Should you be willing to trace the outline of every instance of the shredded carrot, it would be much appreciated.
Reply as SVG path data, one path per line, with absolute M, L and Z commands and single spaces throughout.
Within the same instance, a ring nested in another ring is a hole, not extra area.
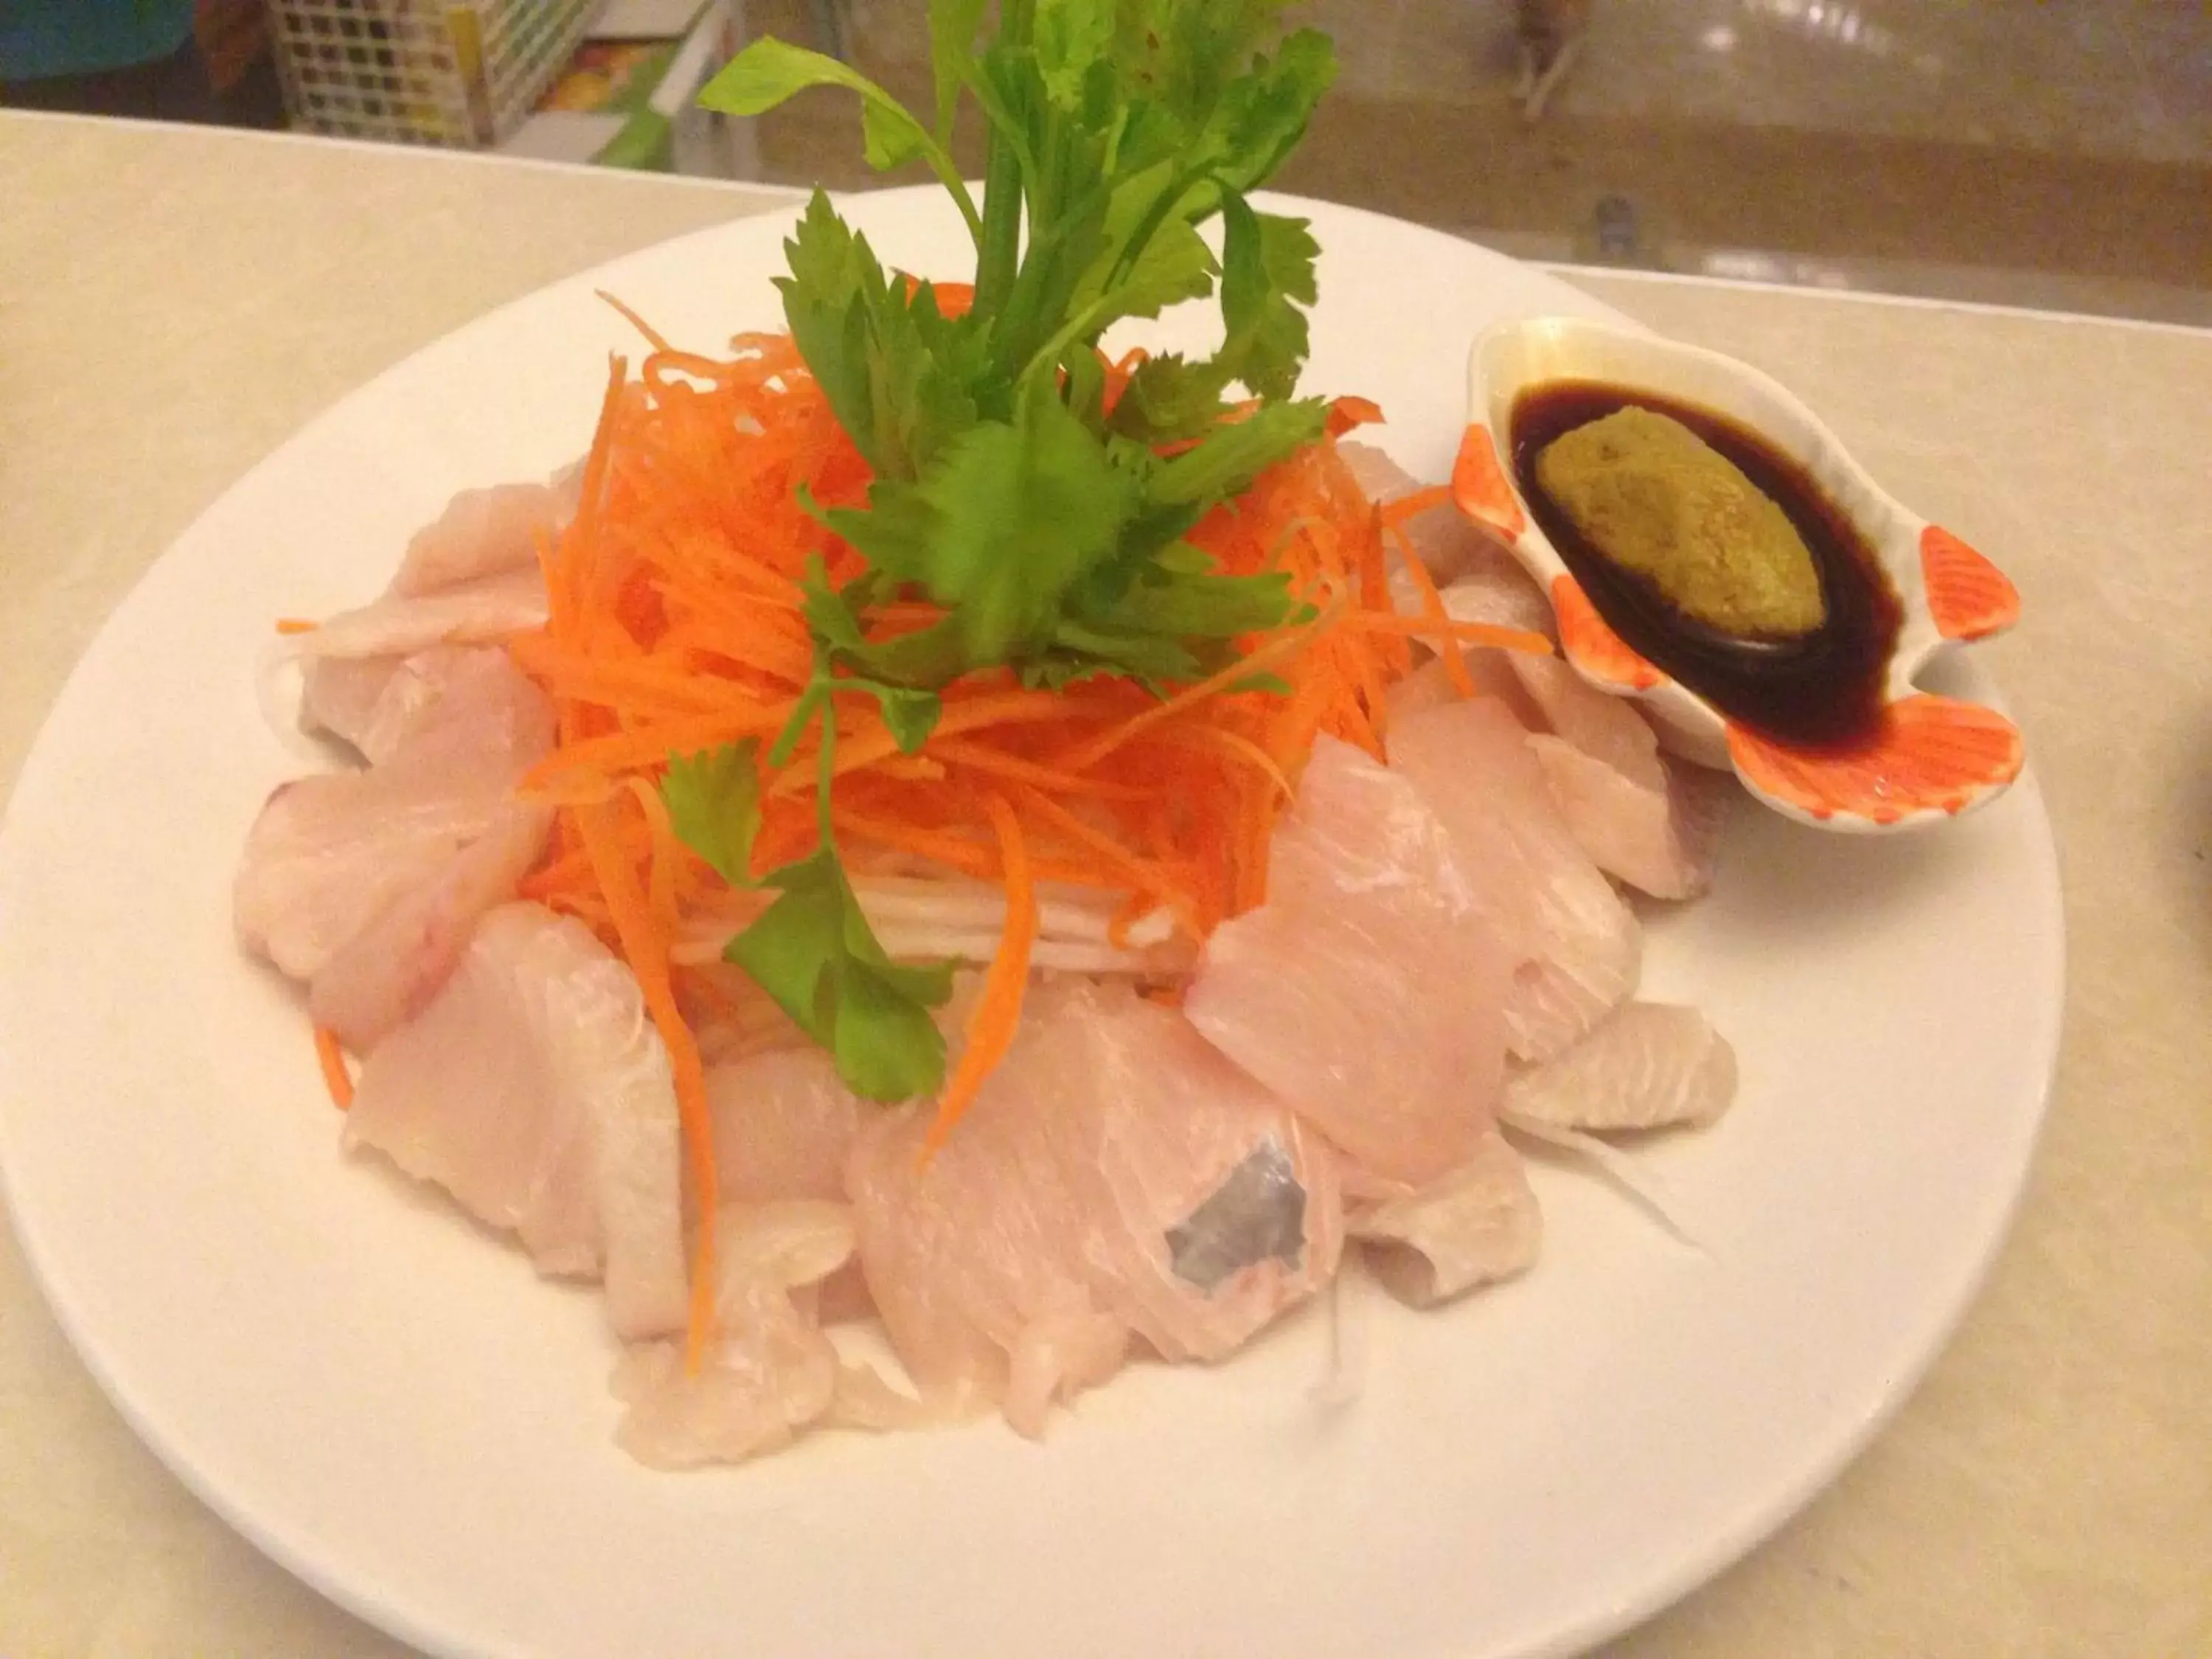
M 939 1149 L 972 1103 L 978 1088 L 1010 1048 L 1018 1028 L 1038 923 L 1037 908 L 1026 847 L 1015 811 L 1002 795 L 987 793 L 981 801 L 996 834 L 1009 908 L 998 951 L 985 975 L 981 994 L 969 1021 L 966 1045 L 939 1094 L 936 1113 L 925 1140 L 925 1158 Z
M 908 754 L 871 696 L 836 696 L 829 823 L 856 872 L 952 872 L 1005 888 L 1008 912 L 958 1059 L 939 1092 L 927 1147 L 941 1146 L 1013 1040 L 1038 936 L 1040 882 L 1099 895 L 1109 940 L 1125 948 L 1138 921 L 1159 917 L 1190 944 L 1265 900 L 1269 843 L 1313 747 L 1325 734 L 1382 753 L 1390 687 L 1411 671 L 1413 640 L 1434 641 L 1464 677 L 1457 643 L 1547 650 L 1537 636 L 1450 620 L 1425 575 L 1419 617 L 1393 611 L 1386 550 L 1406 520 L 1445 498 L 1425 489 L 1379 509 L 1362 492 L 1335 439 L 1382 412 L 1362 399 L 1337 399 L 1324 437 L 1271 468 L 1236 501 L 1212 510 L 1188 538 L 1225 574 L 1279 574 L 1300 606 L 1281 623 L 1241 638 L 1221 671 L 1165 691 L 1106 676 L 1052 691 L 1025 687 L 1009 669 L 975 672 L 939 688 L 941 711 L 926 742 Z M 816 669 L 802 585 L 816 561 L 842 588 L 867 566 L 809 509 L 862 504 L 873 477 L 787 336 L 745 335 L 719 357 L 678 349 L 621 301 L 609 298 L 647 348 L 635 368 L 613 357 L 573 518 L 538 548 L 549 598 L 547 623 L 508 648 L 554 703 L 558 741 L 523 781 L 523 794 L 553 809 L 552 847 L 521 893 L 590 926 L 631 968 L 673 1068 L 694 1236 L 685 1363 L 696 1369 L 713 1334 L 717 1171 L 698 1041 L 685 1017 L 730 1018 L 731 997 L 712 974 L 673 962 L 680 928 L 718 910 L 723 884 L 678 836 L 660 790 L 668 760 L 751 738 L 768 747 L 786 727 Z M 811 730 L 763 776 L 753 874 L 808 854 L 819 834 L 820 737 Z M 909 590 L 856 605 L 856 621 L 874 644 L 942 622 L 945 608 Z M 315 1037 L 334 1098 L 351 1087 L 334 1037 Z M 1146 358 L 1135 351 L 1102 364 L 1110 404 Z M 935 291 L 948 316 L 969 303 L 965 288 L 943 283 Z
M 282 636 L 296 636 L 314 632 L 320 627 L 319 623 L 312 620 L 293 617 L 279 617 L 274 625 L 276 633 Z
M 341 1041 L 333 1030 L 319 1024 L 313 1026 L 313 1040 L 322 1074 L 332 1102 L 341 1111 L 349 1109 L 354 1098 L 355 1085 L 348 1066 Z
M 1421 597 L 1425 611 L 1433 623 L 1449 623 L 1449 616 L 1432 575 L 1415 553 L 1404 532 L 1393 526 L 1403 563 Z M 1440 647 L 1446 672 L 1455 693 L 1464 699 L 1476 695 L 1475 684 L 1457 640 L 1447 639 Z

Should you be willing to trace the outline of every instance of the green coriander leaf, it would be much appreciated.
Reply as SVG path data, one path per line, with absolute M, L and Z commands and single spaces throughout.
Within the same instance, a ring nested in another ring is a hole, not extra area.
M 1314 30 L 1301 30 L 1285 40 L 1273 59 L 1260 59 L 1251 72 L 1226 85 L 1204 132 L 1192 148 L 1213 158 L 1208 171 L 1225 189 L 1240 192 L 1258 188 L 1274 174 L 1304 137 L 1319 101 L 1335 79 L 1334 50 L 1328 37 Z
M 1212 362 L 1194 363 L 1176 353 L 1152 356 L 1139 365 L 1109 421 L 1110 431 L 1144 444 L 1171 442 L 1199 436 L 1216 424 L 1223 410 L 1221 392 L 1229 376 L 1218 373 Z
M 690 756 L 671 755 L 659 789 L 676 836 L 734 887 L 751 886 L 750 857 L 762 818 L 757 766 L 759 740 L 751 738 Z
M 1241 417 L 1220 422 L 1194 446 L 1164 463 L 1150 483 L 1150 495 L 1160 502 L 1211 502 L 1242 492 L 1263 470 L 1320 438 L 1326 428 L 1328 404 L 1322 399 L 1265 404 Z
M 902 752 L 912 755 L 924 745 L 942 714 L 941 700 L 934 691 L 890 684 L 871 678 L 848 678 L 833 681 L 836 690 L 863 691 L 878 701 L 886 724 Z
M 1114 0 L 1048 0 L 1036 9 L 1032 46 L 1042 82 L 1053 105 L 1072 113 L 1083 106 L 1091 71 L 1112 49 L 1117 7 Z
M 841 60 L 771 38 L 763 38 L 750 44 L 702 88 L 697 101 L 708 109 L 740 116 L 757 115 L 775 108 L 801 90 L 819 86 L 836 86 L 859 93 L 862 100 L 866 160 L 878 171 L 894 167 L 933 148 L 930 135 L 892 95 Z
M 871 1098 L 895 1101 L 928 1092 L 942 1081 L 945 1055 L 943 1040 L 926 1009 L 943 1004 L 951 994 L 951 965 L 908 966 L 891 962 L 872 932 L 832 848 L 826 848 L 771 874 L 768 882 L 781 890 L 779 898 L 726 948 L 725 957 L 750 975 L 808 1035 L 832 1054 L 841 1076 L 854 1091 Z
M 878 970 L 854 963 L 842 979 L 829 1042 L 841 1079 L 861 1098 L 894 1103 L 933 1092 L 942 1085 L 945 1072 L 945 1040 L 923 1003 L 902 993 Z
M 987 0 L 929 0 L 928 20 L 935 98 L 936 125 L 935 134 L 939 144 L 950 147 L 958 93 L 965 75 L 973 64 L 975 41 Z
M 1312 304 L 1317 293 L 1315 266 L 1319 249 L 1305 221 L 1256 213 L 1239 196 L 1228 195 L 1222 203 L 1224 239 L 1222 308 L 1229 335 L 1218 360 L 1227 371 L 1262 398 L 1281 398 L 1291 396 L 1310 345 L 1307 321 L 1299 306 Z
M 872 453 L 876 428 L 869 317 L 872 290 L 884 287 L 884 275 L 867 244 L 837 216 L 825 194 L 817 191 L 785 249 L 791 274 L 776 281 L 796 347 L 807 363 L 841 423 L 873 466 L 879 459 Z

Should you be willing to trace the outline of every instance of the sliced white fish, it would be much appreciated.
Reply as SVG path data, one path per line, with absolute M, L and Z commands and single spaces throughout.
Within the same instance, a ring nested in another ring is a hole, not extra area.
M 1677 901 L 1698 896 L 1711 886 L 1733 787 L 1723 775 L 1665 757 L 1661 759 L 1661 781 L 1656 786 L 1637 782 L 1562 739 L 1546 734 L 1529 738 L 1559 808 L 1581 847 L 1602 871 L 1654 897 Z
M 846 1159 L 866 1115 L 881 1109 L 866 1106 L 840 1081 L 830 1054 L 811 1045 L 766 1050 L 706 1068 L 707 1093 L 712 1115 L 718 1183 L 723 1200 L 762 1202 L 778 1200 L 842 1199 Z
M 332 617 L 312 630 L 287 637 L 279 646 L 279 655 L 307 660 L 404 656 L 441 644 L 489 644 L 544 627 L 550 611 L 541 572 L 532 568 L 500 572 L 419 596 L 390 595 L 358 609 Z
M 389 750 L 384 755 L 370 755 L 367 744 L 380 698 L 403 659 L 394 655 L 362 658 L 330 658 L 305 663 L 301 681 L 297 728 L 307 734 L 324 733 L 340 738 L 371 761 L 389 757 Z
M 394 1031 L 367 1057 L 346 1121 L 346 1143 L 381 1152 L 410 1176 L 438 1184 L 484 1224 L 518 1233 L 543 1272 L 604 1276 L 610 1322 L 623 1336 L 657 1335 L 681 1327 L 686 1310 L 677 1109 L 669 1055 L 648 1017 L 635 977 L 580 922 L 525 902 L 500 907 L 482 919 L 447 982 L 418 1016 Z
M 1408 781 L 1448 830 L 1450 852 L 1478 912 L 1516 964 L 1504 999 L 1504 1018 L 1510 1050 L 1522 1060 L 1540 1060 L 1565 1048 L 1632 993 L 1640 970 L 1641 931 L 1635 917 L 1580 846 L 1558 807 L 1524 730 L 1497 699 L 1478 698 L 1417 711 L 1390 727 L 1391 771 Z
M 459 491 L 439 518 L 412 536 L 391 586 L 394 595 L 416 598 L 485 577 L 538 566 L 540 544 L 557 537 L 574 508 L 552 485 L 515 482 Z
M 1440 590 L 1447 613 L 1455 620 L 1514 628 L 1548 635 L 1553 629 L 1553 612 L 1544 592 L 1510 554 L 1448 501 L 1414 515 L 1396 528 L 1405 538 L 1402 548 L 1395 534 L 1387 538 L 1386 563 L 1394 607 L 1404 615 L 1423 615 L 1425 599 L 1420 586 L 1403 567 L 1403 554 L 1409 550 Z M 1384 505 L 1425 486 L 1379 448 L 1354 441 L 1338 443 L 1337 452 L 1369 500 Z
M 1521 1156 L 1494 1129 L 1486 1133 L 1469 1160 L 1439 1180 L 1411 1194 L 1354 1211 L 1347 1224 L 1370 1272 L 1400 1300 L 1425 1309 L 1480 1285 L 1513 1277 L 1534 1265 L 1543 1235 L 1540 1212 Z
M 945 1146 L 927 1163 L 921 1158 L 929 1120 L 921 1109 L 878 1117 L 861 1128 L 847 1174 L 863 1268 L 888 1332 L 927 1398 L 974 1395 L 997 1401 L 1017 1430 L 1038 1433 L 1052 1406 L 1113 1374 L 1137 1337 L 1168 1358 L 1219 1358 L 1328 1279 L 1341 1249 L 1341 1212 L 1328 1155 L 1286 1106 L 1210 1048 L 1181 1017 L 1120 987 L 1071 981 L 1035 988 L 1019 1036 Z
M 337 951 L 311 981 L 308 1008 L 315 1022 L 333 1030 L 350 1050 L 365 1054 L 402 1023 L 416 1014 L 447 979 L 482 915 L 514 897 L 518 884 L 541 857 L 550 832 L 552 811 L 542 806 L 512 801 L 500 810 L 483 835 L 460 849 L 425 884 L 402 896 Z
M 241 940 L 296 979 L 311 979 L 349 942 L 399 900 L 438 879 L 455 856 L 503 820 L 520 775 L 550 750 L 554 737 L 554 714 L 542 693 L 498 653 L 472 678 L 468 694 L 441 696 L 432 714 L 383 766 L 299 779 L 275 791 L 248 833 L 234 887 L 234 916 Z
M 1362 1165 L 1384 1176 L 1419 1183 L 1463 1163 L 1491 1122 L 1502 1075 L 1501 1001 L 1514 957 L 1500 948 L 1503 933 L 1475 912 L 1444 824 L 1406 774 L 1380 766 L 1351 746 L 1323 737 L 1311 754 L 1295 804 L 1272 842 L 1267 902 L 1218 927 L 1209 940 L 1183 1005 L 1189 1019 L 1211 1042 L 1293 1106 Z
M 849 1212 L 842 1204 L 804 1201 L 761 1205 L 725 1205 L 716 1217 L 717 1299 L 715 1338 L 697 1375 L 686 1374 L 681 1341 L 634 1345 L 618 1361 L 610 1386 L 626 1408 L 616 1437 L 619 1444 L 650 1468 L 676 1468 L 736 1462 L 775 1449 L 830 1414 L 842 1392 L 854 1389 L 835 1347 L 805 1313 L 799 1297 L 848 1261 L 854 1246 Z
M 1506 1106 L 1516 1120 L 1600 1133 L 1711 1123 L 1730 1105 L 1737 1085 L 1737 1065 L 1732 1047 L 1698 1009 L 1684 1006 L 1632 1001 L 1576 1044 L 1541 1065 L 1515 1073 L 1505 1085 Z
M 1613 769 L 1627 781 L 1655 789 L 1666 782 L 1656 734 L 1632 702 L 1591 687 L 1571 665 L 1559 658 L 1510 653 L 1509 665 L 1541 714 L 1543 727 L 1583 753 Z

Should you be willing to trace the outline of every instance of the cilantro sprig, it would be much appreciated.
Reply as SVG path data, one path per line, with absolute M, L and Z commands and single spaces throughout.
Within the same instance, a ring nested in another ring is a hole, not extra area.
M 1111 674 L 1156 687 L 1212 674 L 1235 662 L 1239 638 L 1291 622 L 1299 606 L 1282 575 L 1227 575 L 1186 538 L 1207 514 L 1324 430 L 1325 404 L 1293 396 L 1307 355 L 1317 250 L 1304 221 L 1261 211 L 1249 199 L 1291 154 L 1335 72 L 1327 37 L 1280 27 L 1288 0 L 1000 0 L 996 30 L 980 40 L 984 0 L 930 0 L 933 107 L 918 115 L 842 62 L 771 39 L 748 46 L 701 94 L 708 108 L 755 116 L 814 86 L 856 93 L 867 158 L 878 169 L 924 161 L 951 194 L 975 250 L 972 302 L 964 311 L 892 270 L 817 191 L 786 246 L 789 272 L 777 281 L 794 343 L 874 477 L 864 507 L 808 507 L 866 559 L 867 573 L 840 592 L 816 569 L 805 586 L 817 672 L 768 761 L 785 765 L 809 723 L 819 726 L 819 840 L 816 852 L 763 878 L 779 895 L 727 952 L 833 1054 L 848 1084 L 879 1099 L 930 1091 L 942 1078 L 945 1047 L 927 1011 L 945 1000 L 947 969 L 893 963 L 870 931 L 837 858 L 829 807 L 839 697 L 872 696 L 901 746 L 918 749 L 937 718 L 937 690 L 975 670 L 1006 668 L 1033 688 Z M 728 880 L 749 884 L 762 757 L 750 746 L 672 762 L 664 787 L 676 830 Z M 1217 296 L 1224 339 L 1211 356 L 1150 357 L 1109 406 L 1097 343 L 1114 324 Z M 872 601 L 919 597 L 944 608 L 942 621 L 888 642 L 870 642 L 858 618 Z M 985 128 L 987 177 L 980 205 L 949 158 L 963 100 Z M 1218 220 L 1218 257 L 1200 228 Z

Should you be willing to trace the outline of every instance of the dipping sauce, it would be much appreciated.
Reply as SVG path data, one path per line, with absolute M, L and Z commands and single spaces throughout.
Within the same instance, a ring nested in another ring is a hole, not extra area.
M 1600 614 L 1628 646 L 1733 720 L 1794 746 L 1846 746 L 1871 734 L 1881 722 L 1887 671 L 1902 621 L 1902 606 L 1869 542 L 1799 465 L 1752 431 L 1712 411 L 1656 395 L 1595 381 L 1565 380 L 1530 387 L 1516 400 L 1508 441 L 1516 483 L 1539 524 Z M 1820 590 L 1817 607 L 1801 599 L 1797 616 L 1817 623 L 1796 629 L 1717 624 L 1729 607 L 1677 584 L 1692 605 L 1680 604 L 1662 580 L 1610 557 L 1589 542 L 1540 482 L 1539 458 L 1556 440 L 1627 408 L 1647 410 L 1678 422 L 1732 465 L 1781 514 L 1810 557 Z

